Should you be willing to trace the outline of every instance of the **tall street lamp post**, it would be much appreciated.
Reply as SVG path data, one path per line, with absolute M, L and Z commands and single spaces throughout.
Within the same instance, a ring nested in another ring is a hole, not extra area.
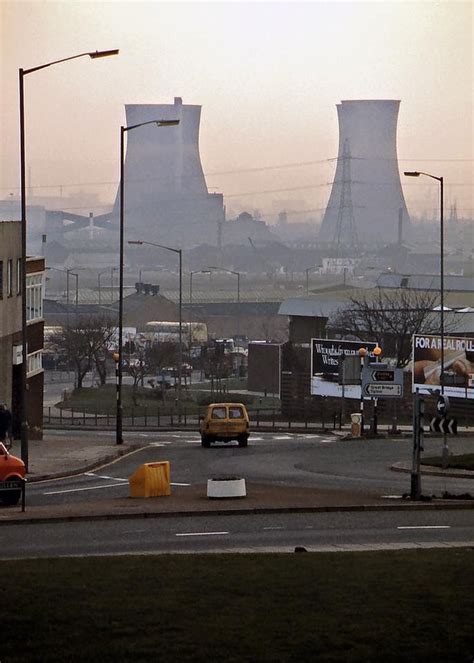
M 77 323 L 78 311 L 78 292 L 79 294 L 78 281 L 79 275 L 73 272 L 69 269 L 64 270 L 59 268 L 51 267 L 46 267 L 47 272 L 51 270 L 60 272 L 66 274 L 66 305 L 67 327 L 68 331 L 70 326 L 69 322 L 70 316 L 69 312 L 70 304 L 70 276 L 74 276 L 76 280 L 75 293 L 75 303 L 76 321 Z
M 25 122 L 24 103 L 24 77 L 29 74 L 60 63 L 86 56 L 95 59 L 119 54 L 118 48 L 114 50 L 88 52 L 61 59 L 28 69 L 19 68 L 19 105 L 20 127 L 20 186 L 21 208 L 21 251 L 22 255 L 21 266 L 22 314 L 22 328 L 21 332 L 22 342 L 21 400 L 21 457 L 28 471 L 28 445 L 27 360 L 28 356 L 27 347 L 27 317 L 26 294 L 27 271 L 26 269 L 27 247 L 26 190 Z
M 118 361 L 117 370 L 117 398 L 116 421 L 116 444 L 123 444 L 122 423 L 123 418 L 122 393 L 122 353 L 123 331 L 123 305 L 124 273 L 124 191 L 125 133 L 143 126 L 153 124 L 159 127 L 175 126 L 179 124 L 179 120 L 153 120 L 125 127 L 121 125 L 120 136 L 120 188 L 119 192 L 120 208 L 119 271 L 119 327 L 118 350 L 117 357 Z
M 198 270 L 194 271 L 191 271 L 190 274 L 189 300 L 190 306 L 189 319 L 190 323 L 189 328 L 189 348 L 191 348 L 192 340 L 192 327 L 193 317 L 192 313 L 193 297 L 193 275 L 202 273 L 203 274 L 211 274 L 211 270 Z
M 210 270 L 222 271 L 237 276 L 237 306 L 238 304 L 237 313 L 237 335 L 240 336 L 240 272 L 220 267 L 214 266 L 209 266 Z
M 445 336 L 444 331 L 445 330 L 444 323 L 444 230 L 444 178 L 420 171 L 405 171 L 403 175 L 411 177 L 418 177 L 421 175 L 434 179 L 439 182 L 440 186 L 440 341 L 441 345 L 440 354 L 440 382 L 441 392 L 444 396 L 445 379 L 444 372 L 445 364 L 444 360 L 445 354 L 444 340 Z M 449 449 L 447 442 L 447 435 L 444 431 L 443 440 L 443 450 L 442 457 L 443 467 L 446 468 L 448 463 Z
M 422 175 L 429 177 L 436 180 L 440 183 L 440 327 L 441 355 L 440 384 L 442 393 L 444 394 L 444 309 L 444 225 L 444 178 L 436 176 L 420 171 L 406 171 L 403 175 L 411 177 L 418 177 Z
M 179 260 L 179 336 L 178 359 L 178 418 L 181 422 L 181 390 L 182 364 L 183 359 L 182 356 L 183 342 L 182 335 L 182 290 L 183 292 L 182 283 L 182 249 L 167 246 L 152 242 L 139 240 L 129 240 L 128 243 L 134 245 L 148 245 L 167 250 L 178 254 Z

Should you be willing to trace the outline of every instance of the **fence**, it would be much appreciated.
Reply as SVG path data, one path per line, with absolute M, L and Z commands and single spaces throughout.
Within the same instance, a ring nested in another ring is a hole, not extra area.
M 312 416 L 295 417 L 282 415 L 279 408 L 249 408 L 249 414 L 252 429 L 291 430 L 334 430 L 342 428 L 342 424 L 340 412 L 335 412 L 325 417 L 323 411 L 322 416 L 316 418 Z M 139 408 L 122 415 L 122 425 L 124 430 L 133 430 L 139 428 L 154 430 L 177 427 L 198 430 L 199 426 L 199 415 L 194 408 L 191 412 L 183 406 L 180 417 L 177 407 L 161 407 L 155 409 Z M 72 408 L 67 410 L 54 407 L 46 407 L 43 413 L 43 424 L 45 428 L 66 428 L 73 427 L 109 429 L 115 429 L 116 423 L 116 409 L 98 412 L 85 411 Z

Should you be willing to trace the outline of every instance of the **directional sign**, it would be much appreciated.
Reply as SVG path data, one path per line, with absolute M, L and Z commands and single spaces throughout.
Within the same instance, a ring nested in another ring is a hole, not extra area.
M 363 367 L 361 375 L 362 396 L 376 398 L 400 398 L 403 394 L 403 369 L 392 367 L 387 364 L 383 364 L 379 362 L 374 362 Z
M 395 376 L 395 370 L 373 370 L 372 373 L 372 380 L 376 382 L 394 382 Z
M 375 382 L 373 383 L 368 383 L 364 385 L 364 394 L 368 396 L 377 397 L 398 397 L 402 396 L 402 384 L 380 383 Z
M 455 419 L 444 417 L 433 417 L 430 422 L 430 430 L 433 432 L 437 432 L 451 434 L 457 434 L 457 420 Z
M 449 405 L 449 401 L 448 397 L 442 394 L 438 398 L 436 408 L 437 406 L 437 411 L 440 416 L 444 416 L 448 413 Z

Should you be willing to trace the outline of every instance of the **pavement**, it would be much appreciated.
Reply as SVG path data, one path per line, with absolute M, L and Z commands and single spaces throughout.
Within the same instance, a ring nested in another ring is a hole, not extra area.
M 389 500 L 366 493 L 343 491 L 335 491 L 270 484 L 246 482 L 246 497 L 234 499 L 208 499 L 206 483 L 189 486 L 172 486 L 171 496 L 142 499 L 128 497 L 111 499 L 98 494 L 97 500 L 50 506 L 36 506 L 28 504 L 28 484 L 77 475 L 100 468 L 127 454 L 132 454 L 147 445 L 127 440 L 120 446 L 116 446 L 112 437 L 96 436 L 92 433 L 78 437 L 46 431 L 43 441 L 29 440 L 29 468 L 26 491 L 26 509 L 22 513 L 20 505 L 0 508 L 0 524 L 73 520 L 148 517 L 215 515 L 252 513 L 380 510 L 450 508 L 474 508 L 474 500 L 460 500 L 412 501 L 408 499 Z M 19 442 L 15 441 L 11 453 L 20 457 Z M 408 467 L 398 464 L 393 469 L 400 471 L 409 471 Z M 436 470 L 447 474 L 450 470 Z

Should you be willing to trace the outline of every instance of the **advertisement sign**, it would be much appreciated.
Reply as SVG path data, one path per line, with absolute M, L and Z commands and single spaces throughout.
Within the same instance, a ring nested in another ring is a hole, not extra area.
M 474 389 L 472 385 L 472 375 L 474 371 L 474 339 L 464 337 L 444 336 L 444 362 L 443 373 L 444 393 L 448 396 L 470 399 L 474 398 Z M 441 389 L 441 335 L 413 335 L 413 393 L 418 388 L 419 392 L 428 394 L 435 389 Z
M 377 345 L 376 343 L 361 341 L 352 341 L 333 339 L 311 339 L 311 395 L 317 395 L 361 399 L 361 385 L 339 385 L 339 365 L 341 356 L 357 355 L 360 348 L 367 348 L 370 360 L 375 361 L 373 351 Z

